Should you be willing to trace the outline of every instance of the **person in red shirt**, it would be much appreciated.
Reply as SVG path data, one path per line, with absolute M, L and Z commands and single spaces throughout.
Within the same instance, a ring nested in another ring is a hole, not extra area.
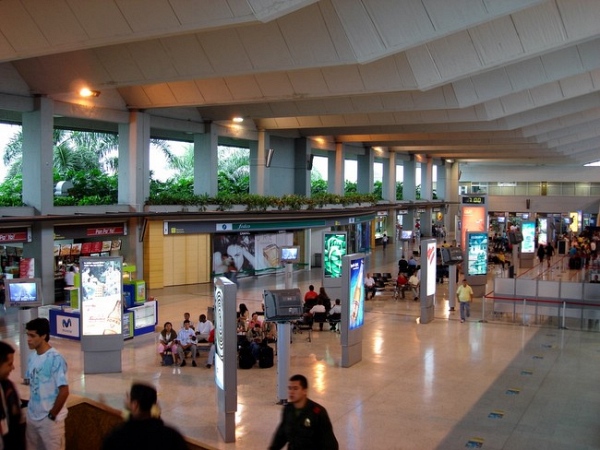
M 309 288 L 304 297 L 304 310 L 308 312 L 311 308 L 317 304 L 317 300 L 318 294 L 315 290 L 314 286 L 310 284 Z

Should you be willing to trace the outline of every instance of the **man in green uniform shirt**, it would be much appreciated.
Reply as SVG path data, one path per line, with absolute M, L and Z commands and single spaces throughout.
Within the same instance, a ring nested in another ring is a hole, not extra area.
M 325 409 L 320 405 L 307 398 L 308 388 L 307 378 L 300 374 L 290 377 L 288 388 L 288 403 L 284 408 L 281 422 L 269 447 L 270 450 L 278 450 L 284 447 L 287 442 L 289 450 L 338 450 L 339 446 L 334 434 L 331 422 Z

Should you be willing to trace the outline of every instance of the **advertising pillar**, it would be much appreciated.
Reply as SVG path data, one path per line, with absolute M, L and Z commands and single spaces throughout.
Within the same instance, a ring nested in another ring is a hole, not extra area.
M 486 252 L 484 264 L 480 261 L 476 264 L 469 266 L 468 257 L 469 245 L 467 233 L 483 233 L 487 238 L 488 229 L 487 196 L 483 195 L 461 195 L 461 218 L 460 245 L 466 255 L 464 258 L 463 271 L 468 283 L 472 288 L 475 296 L 480 297 L 485 294 L 485 287 L 487 280 L 487 254 Z M 473 245 L 477 247 L 479 238 L 475 238 Z M 481 252 L 477 251 L 478 259 Z
M 82 298 L 81 307 L 81 347 L 84 352 L 84 373 L 116 373 L 122 371 L 121 358 L 121 352 L 124 344 L 122 330 L 123 297 L 122 290 L 122 257 L 80 257 Z
M 419 294 L 421 311 L 420 324 L 426 324 L 434 320 L 435 305 L 434 307 L 436 287 L 436 239 L 427 239 L 421 241 L 420 251 L 421 253 L 421 274 Z
M 342 298 L 341 331 L 342 353 L 342 367 L 350 367 L 362 360 L 362 328 L 364 324 L 364 302 L 365 298 L 364 275 L 366 261 L 365 254 L 361 253 L 347 255 L 343 257 L 342 272 L 342 289 L 343 293 Z
M 343 259 L 348 250 L 348 240 L 346 232 L 326 232 L 322 234 L 324 238 L 323 247 L 323 264 L 322 285 L 326 288 L 330 298 L 341 298 L 342 283 Z
M 235 332 L 236 328 L 236 301 L 237 285 L 225 277 L 216 277 L 214 281 L 215 289 L 214 293 L 215 333 L 215 376 L 217 403 L 217 427 L 224 442 L 235 442 L 235 414 L 237 410 L 237 337 Z

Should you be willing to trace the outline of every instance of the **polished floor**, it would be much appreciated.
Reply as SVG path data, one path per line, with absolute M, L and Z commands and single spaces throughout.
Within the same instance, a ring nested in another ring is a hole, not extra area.
M 549 324 L 526 326 L 485 312 L 481 299 L 477 299 L 470 319 L 461 324 L 457 312 L 448 312 L 447 281 L 437 287 L 435 321 L 425 325 L 418 324 L 419 304 L 411 299 L 395 301 L 388 291 L 366 305 L 362 362 L 348 368 L 341 368 L 340 335 L 329 332 L 314 332 L 309 343 L 305 334 L 292 336 L 290 373 L 303 373 L 310 380 L 310 397 L 327 408 L 341 449 L 455 449 L 466 448 L 501 449 L 600 449 L 600 390 L 597 383 L 600 370 L 600 333 L 570 329 L 559 329 Z M 276 404 L 276 368 L 238 370 L 238 399 L 236 443 L 223 444 L 216 427 L 215 387 L 213 371 L 204 367 L 160 367 L 155 350 L 155 336 L 147 335 L 126 342 L 123 354 L 123 372 L 118 374 L 83 375 L 83 358 L 79 343 L 55 338 L 50 341 L 68 360 L 71 393 L 103 401 L 118 409 L 132 380 L 144 380 L 157 386 L 164 419 L 189 437 L 217 449 L 266 449 L 279 420 L 282 407 Z M 192 285 L 150 292 L 160 300 L 159 323 L 169 320 L 178 324 L 187 310 L 195 318 L 212 304 L 211 285 Z M 284 288 L 283 275 L 241 280 L 237 301 L 246 303 L 251 311 L 260 309 L 262 288 Z M 379 247 L 372 256 L 372 271 L 394 273 L 402 250 L 390 245 L 384 253 Z M 16 345 L 16 312 L 9 310 L 0 320 L 0 337 Z M 294 281 L 303 292 L 310 283 L 320 286 L 320 269 L 294 272 Z M 574 277 L 557 263 L 555 275 Z M 18 366 L 11 378 L 18 380 L 21 372 Z M 21 385 L 23 396 L 28 397 L 28 387 Z M 535 267 L 540 277 L 546 270 Z

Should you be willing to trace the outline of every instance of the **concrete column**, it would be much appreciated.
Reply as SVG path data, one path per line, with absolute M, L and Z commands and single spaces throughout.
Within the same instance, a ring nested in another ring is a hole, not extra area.
M 53 156 L 53 119 L 54 105 L 52 100 L 40 97 L 35 99 L 35 110 L 22 114 L 23 138 L 23 162 L 22 166 L 23 182 L 23 203 L 33 207 L 42 215 L 52 214 L 54 209 Z M 43 304 L 53 304 L 55 300 L 54 295 L 54 258 L 53 254 L 54 234 L 54 229 L 53 225 L 41 222 L 37 222 L 32 225 L 32 242 L 23 244 L 23 258 L 34 258 L 35 277 L 41 278 L 42 286 Z
M 345 173 L 345 165 L 344 148 L 343 143 L 335 143 L 335 160 L 334 164 L 328 164 L 328 188 L 330 193 L 340 195 L 344 195 Z
M 269 189 L 268 187 L 270 182 L 269 175 L 269 170 L 266 166 L 266 159 L 267 151 L 270 147 L 270 135 L 264 130 L 259 130 L 257 147 L 250 146 L 250 194 L 266 195 Z M 275 159 L 276 155 L 272 158 Z
M 447 214 L 445 214 L 444 225 L 449 235 L 456 236 L 455 222 L 455 218 L 458 214 L 459 208 L 458 202 L 459 198 L 458 190 L 459 182 L 459 163 L 455 162 L 454 163 L 446 165 L 446 196 L 445 200 L 449 202 L 453 202 L 456 204 L 449 204 L 447 210 Z M 450 243 L 450 239 L 447 239 Z
M 23 243 L 23 252 L 22 256 L 25 258 L 34 258 L 35 278 L 41 278 L 43 298 L 43 304 L 54 304 L 55 300 L 54 283 L 54 225 L 44 222 L 34 222 L 32 226 L 32 243 Z
M 311 145 L 311 141 L 305 138 L 294 139 L 294 193 L 299 195 L 310 196 L 311 190 L 311 171 L 309 168 L 312 146 Z
M 218 192 L 218 137 L 217 128 L 213 123 L 208 123 L 204 134 L 194 134 L 194 195 L 200 195 L 207 194 L 212 197 L 216 196 Z
M 427 157 L 425 163 L 421 163 L 421 199 L 431 201 L 433 197 L 433 162 L 431 157 Z M 424 214 L 421 218 L 421 230 L 424 236 L 432 236 L 432 207 L 427 207 Z
M 52 214 L 54 208 L 53 201 L 54 188 L 53 177 L 53 121 L 54 103 L 51 99 L 39 97 L 35 99 L 35 111 L 23 113 L 22 117 L 23 129 L 23 153 L 22 157 L 23 161 L 22 167 L 23 181 L 23 201 L 26 205 L 34 207 L 41 215 Z
M 363 155 L 357 155 L 357 193 L 366 194 L 373 192 L 374 176 L 374 171 L 373 167 L 374 163 L 374 153 L 371 147 L 366 147 Z
M 447 171 L 448 163 L 442 160 L 442 163 L 437 166 L 437 175 L 436 192 L 437 198 L 441 200 L 445 200 L 447 196 L 446 184 L 447 176 Z
M 149 197 L 149 188 L 150 170 L 149 165 L 150 143 L 150 115 L 137 111 L 131 111 L 129 124 L 119 124 L 119 160 L 118 183 L 118 204 L 128 204 L 136 211 L 143 211 L 143 205 Z
M 416 200 L 416 162 L 412 156 L 411 160 L 403 162 L 404 171 L 403 190 L 403 200 L 414 201 Z M 408 230 L 414 230 L 415 218 L 419 216 L 414 208 L 409 208 L 407 213 L 403 219 L 403 229 Z
M 383 161 L 383 168 L 382 191 L 383 200 L 386 200 L 392 202 L 396 202 L 396 152 L 390 152 L 389 157 Z M 388 229 L 388 236 L 390 233 Z

